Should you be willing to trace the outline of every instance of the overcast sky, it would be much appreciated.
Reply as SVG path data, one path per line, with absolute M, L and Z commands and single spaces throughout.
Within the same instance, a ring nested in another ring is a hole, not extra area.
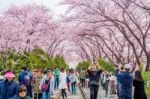
M 46 6 L 52 10 L 54 14 L 58 17 L 59 15 L 64 13 L 66 8 L 67 7 L 61 6 L 59 4 L 59 0 L 0 0 L 0 13 L 2 13 L 8 8 L 12 5 L 14 4 L 15 5 L 19 5 L 19 6 L 23 5 L 36 3 L 37 4 L 41 4 Z
M 54 15 L 55 18 L 59 18 L 59 15 L 65 13 L 65 11 L 67 7 L 61 5 L 60 7 L 59 2 L 61 0 L 0 0 L 0 14 L 1 14 L 12 5 L 16 5 L 20 6 L 28 4 L 32 4 L 35 3 L 41 5 L 41 4 L 49 8 L 53 11 Z M 70 59 L 73 61 L 69 61 L 69 63 L 71 68 L 74 68 L 77 63 L 77 61 L 73 59 Z M 75 57 L 72 53 L 71 57 L 74 58 Z

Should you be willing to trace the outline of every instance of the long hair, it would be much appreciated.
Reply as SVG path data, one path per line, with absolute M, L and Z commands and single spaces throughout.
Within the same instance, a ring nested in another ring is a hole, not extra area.
M 136 72 L 135 70 L 135 80 L 140 81 L 144 81 L 142 76 L 141 71 L 137 70 Z

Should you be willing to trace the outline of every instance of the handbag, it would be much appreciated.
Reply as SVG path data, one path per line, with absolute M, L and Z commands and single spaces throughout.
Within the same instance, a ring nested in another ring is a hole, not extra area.
M 47 91 L 48 88 L 50 83 L 50 78 L 47 84 L 43 83 L 41 86 L 41 91 Z

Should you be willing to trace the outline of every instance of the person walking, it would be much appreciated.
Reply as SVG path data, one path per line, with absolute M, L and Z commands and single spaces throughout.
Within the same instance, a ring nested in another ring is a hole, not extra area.
M 70 80 L 71 80 L 71 84 L 72 94 L 76 94 L 76 89 L 77 91 L 76 84 L 78 83 L 78 79 L 77 75 L 76 75 L 74 70 L 72 69 L 71 68 Z
M 26 86 L 27 88 L 27 96 L 30 96 L 32 99 L 32 80 L 33 76 L 32 75 L 28 69 L 27 67 L 24 67 L 22 68 L 23 70 L 19 75 L 18 79 L 19 83 L 19 85 L 23 85 L 22 84 Z
M 133 86 L 135 87 L 134 92 L 134 99 L 147 99 L 147 98 L 144 88 L 144 81 L 140 71 L 138 70 L 136 71 L 135 72 L 135 77 L 133 81 Z
M 98 92 L 99 88 L 99 81 L 101 73 L 101 70 L 98 70 L 98 67 L 96 63 L 92 64 L 92 66 L 88 68 L 87 73 L 88 71 L 89 79 L 90 93 L 90 99 L 97 99 Z
M 85 83 L 85 87 L 88 88 L 89 86 L 89 74 L 87 73 L 87 69 L 86 72 L 86 76 Z
M 42 73 L 41 70 L 36 70 L 38 71 L 34 71 L 36 72 L 33 79 L 33 89 L 34 95 L 34 99 L 41 99 L 42 97 L 42 93 L 39 88 L 42 77 Z
M 21 85 L 20 87 L 19 85 L 18 94 L 19 95 L 17 95 L 12 98 L 9 99 L 32 99 L 28 96 L 27 95 L 27 89 L 25 85 Z
M 125 64 L 123 68 L 123 71 L 122 71 L 117 74 L 117 78 L 119 90 L 119 99 L 132 99 L 132 92 L 133 78 L 131 73 L 130 72 L 130 64 Z
M 54 74 L 55 82 L 55 89 L 58 89 L 59 83 L 59 78 L 60 70 L 59 72 L 58 68 L 56 68 L 53 73 Z
M 69 93 L 71 91 L 70 88 L 71 79 L 70 78 L 70 72 L 71 71 L 67 70 L 67 86 Z
M 15 75 L 13 71 L 9 70 L 5 72 L 4 76 L 6 79 L 0 82 L 0 99 L 9 99 L 13 97 L 18 94 L 18 88 L 19 86 L 17 82 L 15 81 L 14 80 Z
M 105 91 L 105 96 L 106 98 L 108 94 L 108 90 L 109 80 L 109 73 L 106 71 L 105 70 L 103 74 L 102 78 L 103 76 L 102 80 L 102 84 L 103 88 Z
M 109 82 L 110 86 L 110 94 L 116 94 L 116 79 L 114 75 L 115 74 L 111 74 L 110 79 L 109 77 L 110 84 Z
M 84 70 L 82 69 L 80 72 L 79 76 L 81 84 L 81 87 L 85 87 L 85 82 L 86 74 Z
M 67 75 L 64 69 L 61 69 L 59 79 L 60 77 L 60 81 L 59 88 L 60 89 L 62 93 L 62 97 L 63 99 L 67 99 L 66 89 L 67 87 Z
M 39 87 L 42 92 L 42 99 L 51 99 L 51 95 L 53 90 L 54 90 L 54 82 L 55 84 L 54 79 L 52 72 L 52 70 L 48 68 L 46 71 L 46 75 L 43 75 L 41 82 Z

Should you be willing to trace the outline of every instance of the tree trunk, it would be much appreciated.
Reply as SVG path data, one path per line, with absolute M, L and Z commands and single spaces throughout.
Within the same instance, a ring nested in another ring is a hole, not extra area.
M 147 56 L 146 59 L 147 57 L 146 68 L 145 66 L 145 71 L 149 71 L 150 67 L 149 69 L 150 65 L 150 52 L 145 56 Z

